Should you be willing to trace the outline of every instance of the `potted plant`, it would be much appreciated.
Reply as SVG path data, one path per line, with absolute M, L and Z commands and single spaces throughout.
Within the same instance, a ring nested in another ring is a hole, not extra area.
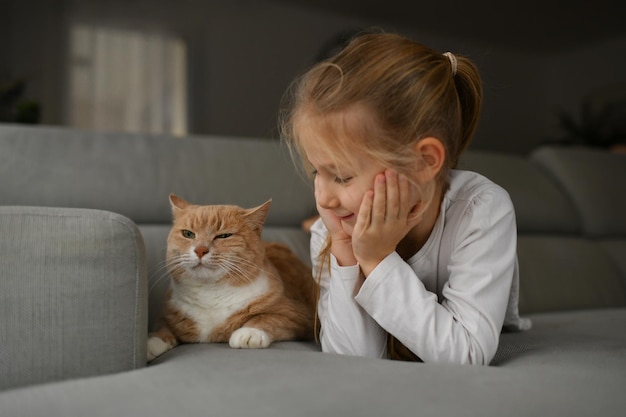
M 22 80 L 14 80 L 0 84 L 0 122 L 21 123 L 34 124 L 39 123 L 41 116 L 41 105 L 36 101 L 24 98 L 24 93 L 26 89 L 26 82 Z

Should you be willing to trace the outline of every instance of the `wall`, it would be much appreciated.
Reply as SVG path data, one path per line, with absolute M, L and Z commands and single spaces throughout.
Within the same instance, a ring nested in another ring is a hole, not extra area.
M 64 24 L 64 0 L 25 0 L 4 2 L 2 6 L 2 29 L 0 41 L 0 78 L 5 80 L 24 79 L 27 83 L 26 97 L 42 102 L 44 109 L 44 122 L 59 123 L 62 119 L 61 111 L 63 94 L 63 61 L 58 57 L 63 56 L 64 50 L 62 33 Z
M 229 7 L 216 10 L 214 15 L 207 18 L 208 33 L 205 38 L 203 56 L 208 58 L 205 67 L 205 82 L 199 84 L 203 89 L 196 107 L 194 125 L 199 132 L 234 133 L 239 135 L 272 136 L 276 135 L 277 116 L 281 99 L 291 80 L 312 63 L 322 44 L 329 36 L 357 22 L 328 15 L 282 6 L 276 6 L 268 2 L 255 2 L 254 6 L 243 4 L 236 5 L 229 3 Z
M 164 0 L 14 0 L 8 10 L 8 39 L 0 48 L 0 74 L 23 74 L 30 79 L 29 94 L 40 98 L 44 106 L 44 123 L 64 124 L 65 46 L 68 24 L 75 20 L 91 21 L 99 24 L 139 28 L 159 28 L 180 34 L 189 44 L 190 127 L 191 133 L 267 137 L 276 136 L 276 118 L 281 97 L 291 80 L 313 62 L 324 42 L 340 30 L 360 26 L 376 25 L 409 35 L 439 50 L 468 55 L 477 63 L 484 79 L 486 96 L 483 115 L 473 147 L 525 153 L 556 133 L 555 109 L 563 107 L 576 112 L 581 100 L 588 92 L 605 84 L 614 84 L 624 79 L 626 39 L 618 39 L 602 44 L 548 56 L 421 32 L 411 28 L 323 13 L 270 0 L 180 0 L 175 2 Z
M 615 99 L 626 100 L 626 35 L 591 46 L 556 54 L 547 60 L 547 68 L 543 75 L 545 86 L 545 100 L 550 106 L 545 113 L 554 114 L 558 111 L 564 111 L 569 114 L 576 116 L 580 114 L 581 103 L 586 99 L 595 100 L 601 100 L 606 97 Z M 558 136 L 559 130 L 552 130 L 552 136 Z

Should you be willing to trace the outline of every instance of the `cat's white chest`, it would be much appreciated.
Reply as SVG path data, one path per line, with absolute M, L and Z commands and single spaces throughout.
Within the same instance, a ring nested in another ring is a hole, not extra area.
M 205 342 L 214 329 L 222 325 L 232 315 L 248 305 L 253 300 L 266 293 L 269 287 L 269 280 L 263 272 L 252 284 L 244 286 L 231 286 L 227 284 L 211 283 L 200 286 L 193 286 L 174 284 L 171 302 L 176 306 L 176 308 L 194 321 L 199 331 L 199 342 Z

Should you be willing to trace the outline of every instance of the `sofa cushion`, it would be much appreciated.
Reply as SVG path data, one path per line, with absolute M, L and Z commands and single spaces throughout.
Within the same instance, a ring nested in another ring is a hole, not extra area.
M 599 243 L 609 255 L 621 273 L 621 275 L 626 287 L 626 239 L 607 239 L 599 241 Z
M 507 190 L 515 207 L 518 231 L 522 233 L 564 233 L 573 234 L 580 231 L 580 222 L 578 214 L 565 193 L 547 176 L 536 166 L 522 156 L 495 152 L 470 150 L 463 155 L 459 164 L 459 168 L 474 171 L 482 174 Z
M 468 416 L 621 416 L 626 406 L 623 388 L 626 383 L 626 333 L 618 331 L 626 318 L 626 309 L 557 313 L 533 315 L 534 328 L 527 332 L 503 334 L 494 366 L 411 363 L 322 353 L 311 343 L 282 342 L 273 344 L 269 349 L 250 350 L 232 349 L 226 344 L 181 345 L 158 358 L 148 367 L 140 371 L 27 388 L 0 394 L 0 410 L 11 416 L 45 417 L 88 416 L 92 417 L 143 416 L 246 416 L 250 414 L 262 417 L 301 416 Z
M 531 154 L 530 159 L 547 173 L 566 191 L 576 206 L 580 214 L 584 233 L 592 237 L 623 237 L 626 233 L 626 155 L 583 147 L 542 147 Z
M 571 371 L 606 373 L 607 378 L 612 374 L 616 376 L 620 371 L 625 379 L 626 375 L 623 371 L 626 367 L 626 332 L 620 331 L 626 322 L 626 308 L 596 309 L 531 314 L 529 318 L 533 321 L 533 329 L 527 332 L 501 334 L 498 351 L 492 362 L 493 366 L 523 368 L 534 368 L 545 366 Z
M 0 207 L 0 331 L 0 389 L 58 380 L 117 372 L 144 366 L 146 361 L 146 324 L 147 292 L 144 248 L 142 239 L 135 225 L 125 217 L 113 213 L 96 210 L 31 207 Z
M 626 285 L 616 264 L 604 248 L 595 241 L 576 237 L 523 235 L 518 237 L 518 255 L 520 267 L 520 291 L 519 306 L 521 314 L 563 310 L 603 308 L 622 306 L 626 306 Z

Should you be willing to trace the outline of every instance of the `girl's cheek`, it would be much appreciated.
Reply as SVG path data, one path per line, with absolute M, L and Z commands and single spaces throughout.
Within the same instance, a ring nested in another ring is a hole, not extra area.
M 317 177 L 316 175 L 313 182 L 314 188 L 314 194 L 317 199 L 319 193 L 320 193 L 321 188 L 319 187 L 321 186 L 319 176 L 318 174 Z
M 422 199 L 421 193 L 418 187 L 414 183 L 410 183 L 409 188 L 409 201 L 411 205 L 411 206 L 415 205 L 421 201 Z

